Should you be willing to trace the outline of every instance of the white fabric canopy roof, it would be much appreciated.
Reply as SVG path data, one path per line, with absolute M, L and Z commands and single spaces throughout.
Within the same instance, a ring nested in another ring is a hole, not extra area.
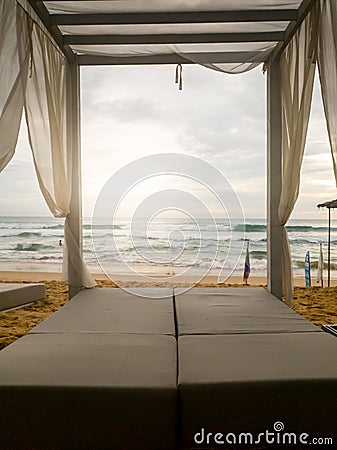
M 300 16 L 301 8 L 306 7 L 308 0 L 151 0 L 145 0 L 65 1 L 67 0 L 37 2 L 29 0 L 33 7 L 49 19 L 52 32 L 56 31 L 62 44 L 73 54 L 77 56 L 77 61 L 82 65 L 95 64 L 200 63 L 217 70 L 235 73 L 244 72 L 267 60 L 269 56 L 278 44 L 286 39 L 288 30 Z
M 297 8 L 302 0 L 204 0 L 130 0 L 80 0 L 74 1 L 60 0 L 58 1 L 45 1 L 44 3 L 51 13 L 80 13 L 84 11 L 92 13 L 99 12 L 105 13 L 110 12 L 179 12 L 232 10 L 266 9 L 270 9 L 274 10 L 278 9 Z

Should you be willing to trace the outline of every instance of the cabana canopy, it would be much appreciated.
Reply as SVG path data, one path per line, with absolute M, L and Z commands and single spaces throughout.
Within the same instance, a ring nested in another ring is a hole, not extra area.
M 268 289 L 280 299 L 284 290 L 288 303 L 292 305 L 292 268 L 289 244 L 285 227 L 298 197 L 301 166 L 309 118 L 316 61 L 319 68 L 323 100 L 329 134 L 335 174 L 337 180 L 337 4 L 335 0 L 183 0 L 133 0 L 73 1 L 7 0 L 0 3 L 0 136 L 0 171 L 5 167 L 14 154 L 23 108 L 25 109 L 31 147 L 40 187 L 51 211 L 55 216 L 65 217 L 66 263 L 64 274 L 74 292 L 83 287 L 91 287 L 95 284 L 82 259 L 81 195 L 79 87 L 79 69 L 80 65 L 127 64 L 180 64 L 197 63 L 216 70 L 231 73 L 242 73 L 264 62 L 268 75 L 267 81 L 268 135 L 267 182 L 268 200 L 267 217 L 268 249 Z

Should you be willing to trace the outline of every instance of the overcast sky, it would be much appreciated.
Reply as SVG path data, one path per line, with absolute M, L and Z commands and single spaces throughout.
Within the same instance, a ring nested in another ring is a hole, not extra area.
M 266 75 L 262 74 L 261 67 L 242 75 L 228 75 L 197 66 L 183 66 L 183 91 L 179 92 L 174 82 L 175 66 L 125 67 L 82 67 L 82 151 L 84 215 L 91 216 L 96 199 L 103 186 L 116 170 L 138 158 L 162 152 L 184 153 L 202 158 L 221 170 L 239 195 L 246 218 L 265 218 L 266 161 Z M 316 80 L 312 111 L 302 173 L 301 192 L 293 218 L 305 218 L 324 219 L 325 215 L 316 211 L 316 204 L 337 197 L 332 168 L 331 158 L 318 84 Z M 0 176 L 0 215 L 50 215 L 38 188 L 24 125 L 22 126 L 16 155 Z

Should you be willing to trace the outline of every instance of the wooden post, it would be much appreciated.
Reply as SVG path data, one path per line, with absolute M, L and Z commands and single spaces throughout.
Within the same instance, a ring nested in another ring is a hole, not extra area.
M 324 259 L 322 255 L 322 267 L 321 286 L 323 289 L 324 285 L 324 279 L 323 275 L 324 271 Z M 322 249 L 322 241 L 320 244 L 320 258 L 321 256 L 322 254 L 323 256 Z
M 278 210 L 282 186 L 282 123 L 281 90 L 280 65 L 279 59 L 275 59 L 270 61 L 268 69 L 267 82 L 267 269 L 268 291 L 275 296 L 280 299 L 282 298 L 282 226 L 279 220 Z
M 331 268 L 330 264 L 331 258 L 331 208 L 328 208 L 328 287 L 330 287 L 330 272 Z
M 80 67 L 75 63 L 70 63 L 70 84 L 71 88 L 68 92 L 69 98 L 68 97 L 70 112 L 68 119 L 69 132 L 68 135 L 70 152 L 68 161 L 72 172 L 72 180 L 70 204 L 70 212 L 67 219 L 69 227 L 81 253 L 82 253 L 82 199 L 81 176 L 81 154 L 80 131 Z M 68 265 L 69 299 L 81 290 L 81 284 L 78 275 L 75 271 L 69 254 L 68 255 Z

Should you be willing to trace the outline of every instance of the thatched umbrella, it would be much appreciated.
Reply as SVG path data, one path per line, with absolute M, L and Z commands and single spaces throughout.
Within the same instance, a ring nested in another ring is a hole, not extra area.
M 318 204 L 317 207 L 320 208 L 327 208 L 328 210 L 328 287 L 330 287 L 330 252 L 331 232 L 331 209 L 336 209 L 337 207 L 337 199 L 334 200 L 325 202 L 326 203 Z

